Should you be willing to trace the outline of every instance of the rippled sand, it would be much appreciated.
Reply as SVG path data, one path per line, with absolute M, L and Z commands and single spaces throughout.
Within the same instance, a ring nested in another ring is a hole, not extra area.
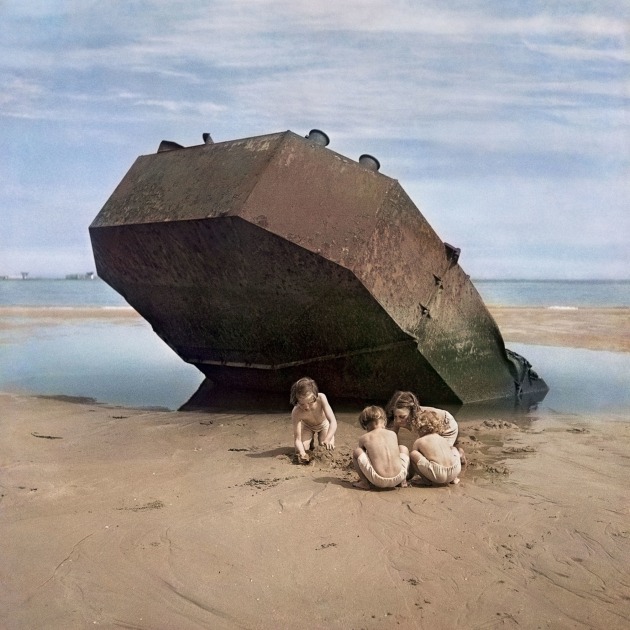
M 128 628 L 164 629 L 281 628 L 626 628 L 630 626 L 630 455 L 630 411 L 613 418 L 534 413 L 515 423 L 514 417 L 477 418 L 460 421 L 460 440 L 470 462 L 458 486 L 366 492 L 353 488 L 350 454 L 361 433 L 354 413 L 340 413 L 335 454 L 319 453 L 309 467 L 292 464 L 289 410 L 257 412 L 245 408 L 203 413 L 152 411 L 97 405 L 90 401 L 0 394 L 0 627 L 9 629 Z M 532 325 L 539 343 L 606 339 L 606 349 L 627 349 L 627 325 L 613 309 L 547 312 L 491 308 L 507 340 L 532 342 Z

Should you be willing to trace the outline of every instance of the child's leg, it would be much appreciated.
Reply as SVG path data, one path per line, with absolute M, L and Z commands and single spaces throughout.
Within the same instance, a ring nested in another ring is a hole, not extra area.
M 298 462 L 304 464 L 309 463 L 310 459 L 308 452 L 310 450 L 314 435 L 313 432 L 303 426 L 301 434 L 301 439 L 303 446 L 304 450 L 304 454 L 300 453 L 297 448 L 295 454 L 297 458 Z
M 429 462 L 418 450 L 412 450 L 410 453 L 410 470 L 419 475 L 422 481 L 426 483 L 432 484 L 434 480 L 432 472 L 428 466 Z
M 359 481 L 352 484 L 355 487 L 362 489 L 369 490 L 371 486 L 367 478 L 361 469 L 358 463 L 358 459 L 364 452 L 362 448 L 358 447 L 354 449 L 352 456 L 353 464 L 355 469 L 360 479 Z
M 321 446 L 327 435 L 329 430 L 330 424 L 326 418 L 323 423 L 323 428 L 317 432 L 317 446 Z M 334 435 L 332 441 L 331 439 L 331 444 L 334 449 Z M 315 442 L 312 447 L 315 448 Z
M 321 446 L 323 441 L 326 437 L 328 430 L 328 428 L 326 428 L 316 434 L 317 438 L 317 446 Z M 334 435 L 330 442 L 333 447 L 334 447 Z
M 315 434 L 303 424 L 302 429 L 301 438 L 305 452 L 311 450 L 314 446 L 314 442 Z
M 452 451 L 456 462 L 459 461 L 461 469 L 460 472 L 466 467 L 467 461 L 463 449 L 456 447 L 452 447 Z M 459 476 L 455 478 L 449 482 L 452 484 L 456 484 L 460 483 Z

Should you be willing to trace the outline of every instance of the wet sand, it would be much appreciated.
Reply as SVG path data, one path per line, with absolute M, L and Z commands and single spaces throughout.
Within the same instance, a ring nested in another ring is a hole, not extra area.
M 533 344 L 577 347 L 598 350 L 630 352 L 630 308 L 623 307 L 579 308 L 508 307 L 490 305 L 488 309 L 500 328 L 505 341 Z M 0 307 L 0 331 L 39 326 L 43 323 L 47 325 L 61 324 L 88 319 L 118 322 L 141 321 L 141 317 L 130 307 L 95 308 L 85 307 L 73 308 L 51 307 L 47 308 L 27 307 Z
M 532 344 L 575 347 L 597 350 L 624 352 L 630 352 L 630 308 L 545 308 L 488 306 L 489 310 L 497 323 L 506 341 Z
M 169 412 L 112 407 L 85 401 L 0 394 L 0 627 L 9 629 L 128 628 L 164 629 L 237 628 L 523 628 L 626 628 L 630 626 L 630 454 L 630 412 L 611 418 L 550 414 L 460 421 L 460 442 L 471 461 L 458 486 L 366 492 L 354 488 L 349 456 L 361 433 L 354 413 L 337 413 L 340 422 L 335 453 L 316 453 L 310 466 L 293 465 L 289 411 Z M 600 320 L 581 310 L 572 335 L 583 340 L 601 330 Z M 568 338 L 556 320 L 539 319 L 537 335 L 543 332 L 557 345 Z M 503 336 L 509 341 L 522 324 L 509 308 Z M 610 343 L 620 349 L 626 334 L 611 324 Z M 411 435 L 401 431 L 401 442 L 409 443 Z

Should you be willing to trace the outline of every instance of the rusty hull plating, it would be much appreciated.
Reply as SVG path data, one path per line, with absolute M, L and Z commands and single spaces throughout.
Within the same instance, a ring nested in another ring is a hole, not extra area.
M 335 153 L 321 144 L 289 132 L 181 148 L 177 145 L 138 158 L 89 227 L 98 275 L 119 292 L 181 358 L 199 368 L 212 382 L 230 387 L 287 393 L 292 382 L 307 374 L 331 396 L 385 401 L 397 388 L 415 391 L 424 403 L 457 405 L 475 402 L 541 400 L 548 389 L 525 360 L 506 351 L 501 334 L 470 280 L 457 263 L 460 251 L 442 242 L 397 181 L 364 164 Z

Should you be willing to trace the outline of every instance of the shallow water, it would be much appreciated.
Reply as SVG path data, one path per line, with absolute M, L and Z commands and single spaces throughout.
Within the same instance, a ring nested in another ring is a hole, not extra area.
M 92 398 L 101 403 L 139 407 L 160 407 L 175 410 L 188 401 L 203 380 L 203 376 L 197 369 L 181 360 L 152 330 L 144 320 L 125 320 L 117 321 L 93 319 L 58 322 L 12 318 L 10 323 L 24 326 L 0 330 L 0 390 L 41 395 L 60 395 Z M 527 358 L 551 389 L 537 409 L 553 413 L 600 414 L 627 414 L 630 409 L 630 354 L 511 343 L 507 346 Z
M 630 353 L 599 351 L 584 349 L 507 343 L 508 347 L 525 357 L 548 385 L 550 390 L 546 397 L 537 407 L 541 410 L 562 413 L 586 414 L 607 412 L 612 413 L 630 412 Z
M 70 323 L 29 326 L 22 332 L 0 333 L 0 390 L 41 395 L 58 395 L 93 398 L 98 402 L 125 406 L 176 409 L 191 396 L 203 379 L 203 375 L 194 367 L 184 362 L 163 342 L 153 332 L 145 321 L 114 323 L 95 319 Z
M 0 281 L 0 306 L 43 307 L 107 307 L 126 306 L 127 304 L 123 297 L 102 280 L 98 279 L 90 280 L 70 280 L 30 279 L 24 281 L 18 280 Z

